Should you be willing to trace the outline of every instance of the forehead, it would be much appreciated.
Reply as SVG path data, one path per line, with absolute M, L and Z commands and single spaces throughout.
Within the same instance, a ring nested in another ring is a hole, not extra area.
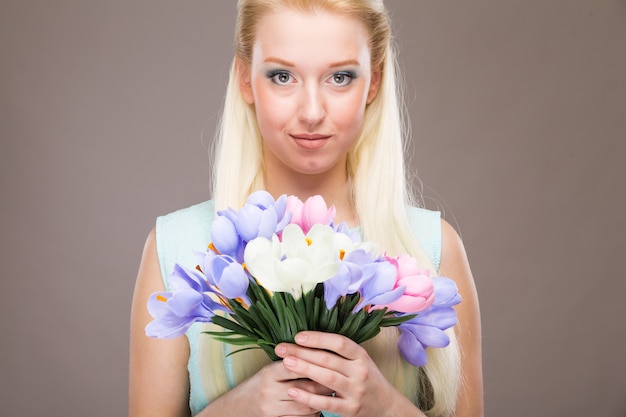
M 303 12 L 287 9 L 282 9 L 268 13 L 261 17 L 255 39 L 255 44 L 253 52 L 253 60 L 275 57 L 286 60 L 319 60 L 338 61 L 352 59 L 360 61 L 369 60 L 369 41 L 367 31 L 363 23 L 359 19 L 353 17 L 325 11 Z

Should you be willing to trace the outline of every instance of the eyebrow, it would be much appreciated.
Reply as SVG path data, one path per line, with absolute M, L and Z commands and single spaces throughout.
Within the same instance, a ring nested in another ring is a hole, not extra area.
M 294 67 L 295 65 L 294 63 L 275 57 L 268 57 L 262 62 L 268 63 L 270 62 L 279 64 L 288 67 Z M 359 61 L 355 59 L 347 59 L 347 60 L 336 62 L 329 65 L 330 68 L 334 68 L 339 67 L 350 65 L 360 65 Z

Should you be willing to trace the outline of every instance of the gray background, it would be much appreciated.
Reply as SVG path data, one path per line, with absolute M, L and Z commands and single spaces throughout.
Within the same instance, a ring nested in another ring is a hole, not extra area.
M 626 109 L 626 2 L 622 0 L 481 0 L 417 1 L 387 1 L 397 29 L 408 86 L 414 140 L 412 158 L 424 185 L 428 207 L 440 207 L 464 237 L 480 294 L 483 318 L 486 411 L 488 416 L 626 416 L 626 404 L 624 228 Z M 0 5 L 0 182 L 2 287 L 0 291 L 0 402 L 3 416 L 110 416 L 126 414 L 129 311 L 134 280 L 143 244 L 156 216 L 208 198 L 208 150 L 219 110 L 231 54 L 235 1 L 139 1 L 1 0 Z

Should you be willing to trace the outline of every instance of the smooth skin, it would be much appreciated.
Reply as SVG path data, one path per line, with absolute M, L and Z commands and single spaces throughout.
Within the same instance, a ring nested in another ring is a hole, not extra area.
M 350 203 L 346 170 L 346 154 L 360 133 L 366 105 L 376 97 L 381 73 L 371 67 L 366 31 L 359 20 L 323 12 L 305 14 L 288 10 L 281 10 L 264 16 L 258 31 L 252 62 L 248 65 L 237 63 L 240 87 L 245 100 L 255 106 L 263 141 L 266 189 L 276 196 L 285 193 L 305 198 L 318 193 L 337 208 L 337 219 L 355 225 L 355 216 Z M 363 348 L 343 336 L 314 332 L 299 334 L 295 344 L 280 344 L 275 351 L 285 360 L 270 364 L 209 405 L 199 416 L 255 416 L 262 417 L 317 416 L 322 409 L 347 417 L 384 416 L 400 417 L 424 415 L 386 380 Z M 151 319 L 146 308 L 146 301 L 151 293 L 164 290 L 156 250 L 154 229 L 147 238 L 135 288 L 131 320 L 130 389 L 129 417 L 186 417 L 191 414 L 188 407 L 189 385 L 187 369 L 189 346 L 186 337 L 168 340 L 146 338 L 144 328 Z M 454 278 L 464 299 L 457 309 L 459 320 L 457 332 L 463 355 L 463 384 L 456 413 L 456 417 L 479 417 L 483 415 L 479 312 L 475 287 L 461 241 L 455 231 L 443 222 L 443 249 L 440 274 Z
M 238 63 L 239 84 L 244 99 L 254 106 L 260 131 L 263 137 L 264 173 L 265 189 L 276 196 L 282 194 L 295 195 L 303 200 L 312 195 L 321 195 L 337 208 L 337 218 L 354 225 L 354 217 L 349 197 L 346 167 L 347 153 L 361 133 L 366 105 L 376 97 L 382 74 L 372 68 L 367 33 L 361 22 L 353 18 L 322 12 L 307 15 L 290 9 L 264 15 L 258 29 L 252 60 L 249 65 Z

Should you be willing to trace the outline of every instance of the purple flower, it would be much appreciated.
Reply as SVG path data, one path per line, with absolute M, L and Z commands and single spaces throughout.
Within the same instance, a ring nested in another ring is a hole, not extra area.
M 237 232 L 236 223 L 237 214 L 233 209 L 227 209 L 229 210 L 220 211 L 214 221 L 211 227 L 211 239 L 213 247 L 221 254 L 228 255 L 238 259 L 243 256 L 244 243 L 243 241 Z
M 381 258 L 375 259 L 369 251 L 362 249 L 358 249 L 347 253 L 341 263 L 337 274 L 324 283 L 324 295 L 327 308 L 331 309 L 340 297 L 359 292 L 362 299 L 354 311 L 358 311 L 369 305 L 373 306 L 391 303 L 401 297 L 405 290 L 404 286 L 394 288 L 395 284 L 396 270 L 394 265 Z
M 398 344 L 401 352 L 408 362 L 417 367 L 425 365 L 427 361 L 426 347 L 447 347 L 450 341 L 445 330 L 457 324 L 457 316 L 453 307 L 461 302 L 461 297 L 454 281 L 448 278 L 440 277 L 433 278 L 435 302 L 428 308 L 419 313 L 419 315 L 399 326 L 401 333 Z
M 368 305 L 376 306 L 389 304 L 396 300 L 403 295 L 406 288 L 405 286 L 400 286 L 395 288 L 396 268 L 391 264 L 382 258 L 363 267 L 363 283 L 360 291 L 362 300 L 357 307 L 357 311 Z
M 165 292 L 159 292 L 152 294 L 148 301 L 148 310 L 154 319 L 145 327 L 146 334 L 151 337 L 164 338 L 174 338 L 182 335 L 195 322 L 209 322 L 217 310 L 226 310 L 223 306 L 212 299 L 209 294 L 210 290 L 200 271 L 187 269 L 177 264 L 174 268 L 169 278 L 173 291 Z
M 358 276 L 361 272 L 360 268 L 341 262 L 339 265 L 337 273 L 332 277 L 324 282 L 324 297 L 326 306 L 329 310 L 333 308 L 340 297 L 349 294 L 348 289 L 350 285 L 351 281 L 354 276 Z
M 332 308 L 340 297 L 358 292 L 360 289 L 364 280 L 363 269 L 365 265 L 375 262 L 370 252 L 360 249 L 346 253 L 335 276 L 324 282 L 324 296 L 326 305 L 328 309 Z
M 239 262 L 243 262 L 243 254 L 246 243 L 258 237 L 264 237 L 268 239 L 275 233 L 279 233 L 289 222 L 291 214 L 286 213 L 287 195 L 282 195 L 276 201 L 267 191 L 258 191 L 251 194 L 242 208 L 238 212 L 231 208 L 219 211 L 211 229 L 211 237 L 213 245 L 219 254 L 231 256 Z
M 251 302 L 246 294 L 249 284 L 249 276 L 241 264 L 236 261 L 233 257 L 226 255 L 218 255 L 210 250 L 205 253 L 200 254 L 199 265 L 207 281 L 211 287 L 211 291 L 214 291 L 226 298 L 233 299 L 242 299 L 248 306 Z

